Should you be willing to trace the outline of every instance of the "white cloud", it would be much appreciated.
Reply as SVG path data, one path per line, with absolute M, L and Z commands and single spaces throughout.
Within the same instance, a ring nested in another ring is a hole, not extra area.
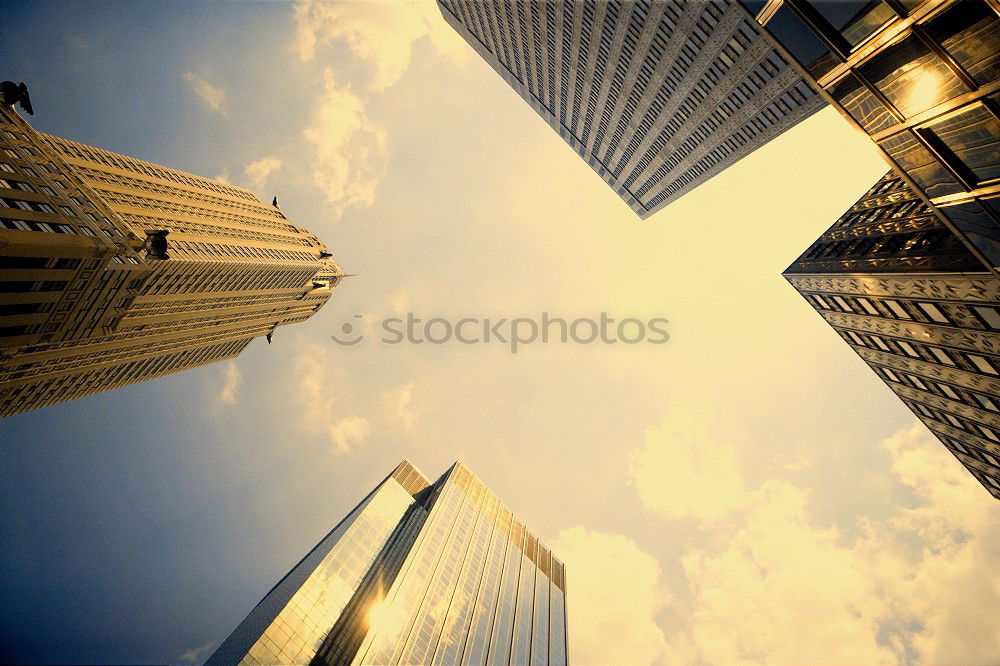
M 402 386 L 391 390 L 383 394 L 383 400 L 387 408 L 389 414 L 389 418 L 397 422 L 406 430 L 412 430 L 417 420 L 417 415 L 411 406 L 414 383 L 412 382 Z
M 191 89 L 212 109 L 221 113 L 225 110 L 223 108 L 225 100 L 226 92 L 224 88 L 214 85 L 201 76 L 193 72 L 184 72 L 183 77 L 188 83 Z
M 375 90 L 383 90 L 400 79 L 408 68 L 414 43 L 426 36 L 437 51 L 455 58 L 463 58 L 468 47 L 443 20 L 433 0 L 396 0 L 392 2 L 323 2 L 309 1 L 295 3 L 295 13 L 297 32 L 294 47 L 302 61 L 311 61 L 315 56 L 317 49 L 334 41 L 344 41 L 358 58 L 370 64 L 372 71 L 369 87 Z
M 231 360 L 224 365 L 224 382 L 221 390 L 219 394 L 219 400 L 222 404 L 229 405 L 235 405 L 239 400 L 239 389 L 242 379 L 241 371 L 235 361 Z
M 178 658 L 182 663 L 200 663 L 206 658 L 217 643 L 216 641 L 211 641 L 200 646 L 188 649 L 181 653 Z
M 809 512 L 809 494 L 785 480 L 772 479 L 751 490 L 745 488 L 730 446 L 712 441 L 697 418 L 678 421 L 676 409 L 666 425 L 648 430 L 646 445 L 638 454 L 636 484 L 648 507 L 674 518 L 691 515 L 702 520 L 703 537 L 680 558 L 690 594 L 678 612 L 685 623 L 667 636 L 667 653 L 675 662 L 743 665 L 940 663 L 965 664 L 993 662 L 1000 639 L 1000 625 L 981 609 L 1000 607 L 1000 530 L 995 520 L 993 501 L 922 425 L 916 424 L 882 442 L 893 458 L 893 474 L 918 497 L 915 508 L 903 508 L 886 518 L 863 520 L 857 537 L 850 538 L 838 528 L 818 525 Z M 706 512 L 693 504 L 708 499 L 700 484 L 711 486 L 713 478 L 736 484 L 740 491 Z M 696 500 L 684 500 L 669 486 L 680 483 Z M 708 447 L 711 454 L 695 454 L 691 447 Z M 663 486 L 652 486 L 655 477 Z
M 715 442 L 705 426 L 710 419 L 693 405 L 675 404 L 665 422 L 658 426 L 649 426 L 645 432 L 645 447 L 633 452 L 630 479 L 645 507 L 672 517 L 692 516 L 702 520 L 718 519 L 741 504 L 745 493 L 735 452 L 731 446 Z
M 652 664 L 662 655 L 665 645 L 664 633 L 655 623 L 655 616 L 667 601 L 666 590 L 662 587 L 660 566 L 656 559 L 624 536 L 600 533 L 578 526 L 562 531 L 550 545 L 553 552 L 566 565 L 569 639 L 571 662 L 581 664 Z
M 344 387 L 348 384 L 346 374 L 341 368 L 334 366 L 329 352 L 318 345 L 301 343 L 291 379 L 295 388 L 294 394 L 298 405 L 296 412 L 300 429 L 311 435 L 324 438 L 330 445 L 333 453 L 340 455 L 351 453 L 366 442 L 372 431 L 372 426 L 366 417 L 340 414 L 340 405 L 348 396 Z
M 369 206 L 374 202 L 377 187 L 387 167 L 388 157 L 385 131 L 368 118 L 364 101 L 347 87 L 338 85 L 331 69 L 326 69 L 324 76 L 324 91 L 316 103 L 312 122 L 302 133 L 314 150 L 312 183 L 323 191 L 328 202 L 334 205 L 338 215 L 348 207 Z
M 255 189 L 261 189 L 269 177 L 281 168 L 283 164 L 282 160 L 274 156 L 268 155 L 248 164 L 244 169 L 244 173 L 250 186 Z
M 357 416 L 351 416 L 339 420 L 329 426 L 328 430 L 330 439 L 335 448 L 335 452 L 339 454 L 348 453 L 356 446 L 364 443 L 370 435 L 372 430 L 370 422 L 366 418 Z

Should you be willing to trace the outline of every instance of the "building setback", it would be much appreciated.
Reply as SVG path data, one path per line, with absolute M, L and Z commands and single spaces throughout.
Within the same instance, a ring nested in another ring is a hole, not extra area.
M 922 198 L 933 206 L 943 223 L 960 237 L 974 255 L 996 272 L 1000 262 L 1000 4 L 995 0 L 876 0 L 869 2 L 826 2 L 822 0 L 774 0 L 748 3 L 766 29 L 809 71 L 814 83 L 851 124 L 869 136 L 885 159 Z
M 1000 499 L 1000 279 L 984 265 L 897 173 L 890 171 L 783 273 L 786 279 L 799 292 L 994 497 Z
M 466 467 L 457 462 L 433 484 L 405 460 L 312 550 L 261 600 L 208 660 L 206 666 L 274 664 L 338 665 L 343 664 L 439 664 L 448 666 L 490 664 L 567 664 L 565 568 Z
M 247 190 L 37 132 L 9 106 L 0 104 L 0 416 L 6 416 L 236 356 L 256 337 L 270 334 L 278 326 L 306 320 L 327 301 L 343 274 L 324 245 L 313 234 L 290 223 L 275 206 L 263 205 Z
M 797 67 L 791 64 L 738 2 L 711 0 L 703 2 L 635 2 L 437 0 L 444 18 L 559 135 L 570 144 L 642 219 L 648 217 L 819 109 L 825 104 Z

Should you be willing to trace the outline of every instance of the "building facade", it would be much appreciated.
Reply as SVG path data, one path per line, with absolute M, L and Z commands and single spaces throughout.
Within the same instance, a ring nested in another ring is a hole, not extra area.
M 205 666 L 276 664 L 369 664 L 382 666 L 390 664 L 553 664 L 567 664 L 565 568 L 464 465 L 456 463 L 433 484 L 405 460 L 381 483 L 265 596 L 210 658 Z
M 904 181 L 932 206 L 943 223 L 960 237 L 972 253 L 995 272 L 1000 264 L 1000 24 L 1000 4 L 995 0 L 890 0 L 827 2 L 820 0 L 771 0 L 747 4 L 767 31 L 805 67 L 826 98 L 857 128 L 867 134 Z
M 1000 499 L 1000 280 L 939 218 L 933 209 L 896 173 L 891 170 L 784 272 L 785 278 L 817 311 L 994 497 Z
M 703 2 L 621 1 L 498 2 L 483 0 L 438 0 L 444 18 L 561 137 L 572 146 L 641 218 L 646 218 L 808 116 L 826 104 L 796 66 L 792 66 L 740 4 L 729 0 L 707 0 Z
M 114 388 L 238 355 L 256 337 L 272 334 L 277 326 L 303 321 L 324 305 L 343 274 L 321 240 L 288 221 L 277 207 L 260 203 L 250 191 L 34 131 L 11 107 L 0 105 L 0 417 Z

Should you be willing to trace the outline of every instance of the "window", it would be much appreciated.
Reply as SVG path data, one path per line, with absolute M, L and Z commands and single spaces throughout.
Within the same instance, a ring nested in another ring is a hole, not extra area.
M 939 348 L 935 347 L 929 347 L 930 351 L 935 358 L 941 363 L 947 365 L 955 365 L 954 361 L 951 358 L 945 351 Z
M 891 352 L 890 348 L 880 336 L 872 335 L 870 337 L 877 347 L 883 351 Z
M 896 341 L 901 350 L 906 354 L 914 358 L 920 358 L 920 357 L 916 350 L 908 343 L 904 341 Z
M 871 302 L 871 301 L 866 298 L 856 298 L 857 301 L 868 314 L 874 315 L 878 316 L 880 314 Z
M 933 322 L 940 323 L 950 323 L 950 321 L 935 304 L 931 303 L 918 302 L 917 305 Z
M 927 23 L 926 29 L 930 34 L 971 76 L 978 83 L 983 85 L 1000 77 L 1000 61 L 991 55 L 996 51 L 994 37 L 1000 30 L 1000 21 L 995 13 L 981 0 L 964 0 L 954 4 L 945 12 Z
M 967 357 L 973 366 L 977 368 L 981 372 L 997 376 L 998 372 L 991 362 L 983 356 L 967 354 Z
M 884 2 L 868 2 L 850 1 L 832 2 L 821 0 L 811 0 L 810 6 L 814 8 L 846 42 L 849 47 L 853 47 L 857 45 L 881 27 L 886 21 L 895 16 L 895 12 Z
M 984 306 L 973 306 L 972 309 L 975 313 L 990 330 L 1000 330 L 1000 311 L 996 307 Z
M 964 427 L 960 421 L 953 415 L 949 413 L 944 414 L 946 420 L 955 428 L 964 429 Z
M 969 90 L 949 68 L 944 61 L 915 35 L 911 33 L 899 42 L 881 50 L 858 68 L 863 77 L 869 81 L 906 117 L 910 117 Z
M 934 418 L 933 414 L 930 411 L 926 406 L 920 403 L 913 403 L 913 407 L 920 413 L 925 416 L 930 418 Z
M 885 300 L 884 303 L 897 318 L 904 319 L 910 319 L 912 318 L 899 302 L 894 300 Z
M 880 147 L 907 173 L 928 196 L 933 197 L 956 193 L 964 189 L 959 184 L 917 139 L 911 132 L 902 132 L 878 143 Z
M 833 296 L 833 301 L 840 307 L 842 311 L 850 313 L 852 309 L 846 301 L 842 297 L 838 296 Z
M 791 9 L 787 4 L 783 4 L 768 22 L 766 27 L 777 39 L 814 77 L 819 78 L 831 70 L 838 63 L 838 59 L 830 52 L 828 47 L 811 31 Z
M 982 425 L 977 426 L 981 432 L 984 437 L 993 441 L 1000 441 L 1000 436 L 990 428 Z
M 924 391 L 928 390 L 926 385 L 919 377 L 912 375 L 906 375 L 907 379 L 910 381 L 913 386 L 919 389 Z
M 888 379 L 896 383 L 901 383 L 899 376 L 892 370 L 888 368 L 881 368 L 882 372 L 886 377 Z
M 1000 149 L 1000 120 L 984 105 L 980 103 L 964 107 L 959 111 L 923 127 L 918 131 L 924 139 L 960 172 L 965 172 L 964 178 L 974 183 L 978 183 L 1000 177 L 1000 163 L 997 159 L 997 154 Z
M 977 401 L 982 408 L 992 411 L 999 411 L 996 404 L 994 402 L 990 397 L 980 394 L 976 393 L 972 393 L 973 398 Z
M 954 390 L 950 385 L 938 383 L 937 386 L 945 396 L 955 400 L 961 400 L 960 396 Z

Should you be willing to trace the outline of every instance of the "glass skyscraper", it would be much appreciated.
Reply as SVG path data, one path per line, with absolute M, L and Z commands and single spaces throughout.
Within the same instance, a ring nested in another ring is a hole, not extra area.
M 806 74 L 779 52 L 750 14 L 735 0 L 673 1 L 566 0 L 556 1 L 437 0 L 444 18 L 473 49 L 589 164 L 642 219 L 648 217 L 823 107 L 825 102 L 807 80 Z
M 567 664 L 565 568 L 463 464 L 457 462 L 433 484 L 405 460 L 312 550 L 259 603 L 210 658 L 205 666 L 276 664 L 443 664 L 525 664 Z
M 869 136 L 882 155 L 912 190 L 918 193 L 981 262 L 1000 274 L 1000 40 L 1000 3 L 994 0 L 856 0 L 833 2 L 822 0 L 757 0 L 746 3 L 769 32 L 808 70 L 816 86 L 852 125 Z

